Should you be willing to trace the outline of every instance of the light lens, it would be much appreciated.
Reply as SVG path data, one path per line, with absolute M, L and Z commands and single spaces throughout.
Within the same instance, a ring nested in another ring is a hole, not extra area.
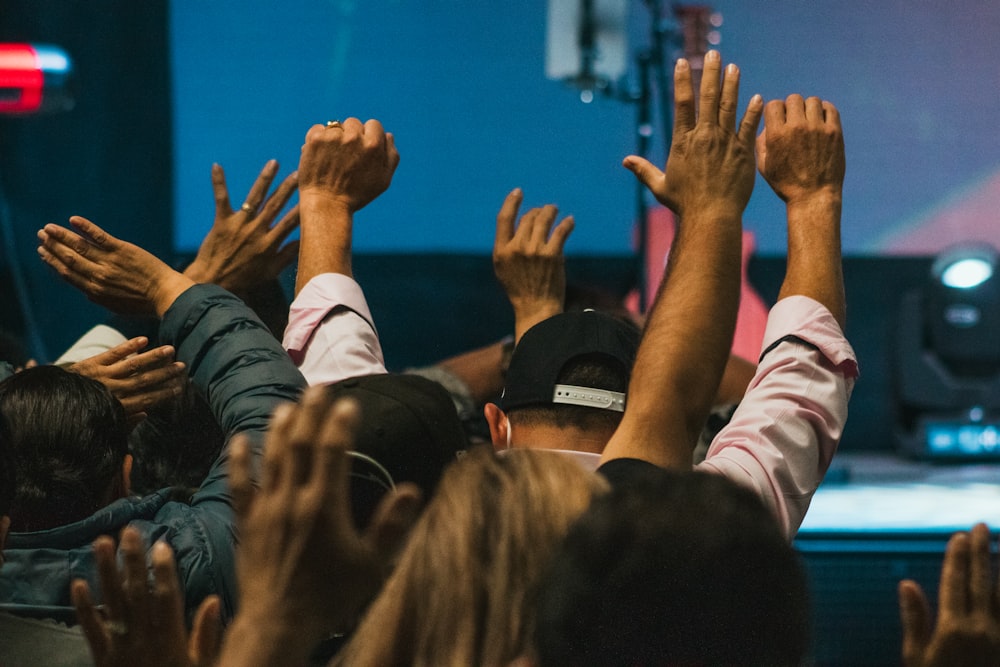
M 993 267 L 989 262 L 979 258 L 967 258 L 955 262 L 945 268 L 941 275 L 941 281 L 945 286 L 953 288 L 967 289 L 975 287 L 990 279 L 993 274 Z

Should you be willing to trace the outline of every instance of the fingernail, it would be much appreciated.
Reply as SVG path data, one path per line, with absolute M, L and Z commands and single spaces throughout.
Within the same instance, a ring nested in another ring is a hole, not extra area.
M 761 94 L 756 94 L 751 97 L 750 104 L 755 106 L 763 104 L 763 100 Z
M 732 76 L 736 75 L 739 71 L 738 66 L 734 63 L 730 63 L 726 68 L 726 74 Z
M 720 60 L 720 53 L 716 50 L 709 50 L 705 55 L 705 62 L 716 62 Z
M 675 67 L 675 71 L 684 71 L 689 68 L 689 64 L 687 60 L 683 58 L 677 60 Z

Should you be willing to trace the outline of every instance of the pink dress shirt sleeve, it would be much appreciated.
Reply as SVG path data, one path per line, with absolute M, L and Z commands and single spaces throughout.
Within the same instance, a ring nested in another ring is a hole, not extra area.
M 859 372 L 856 357 L 837 322 L 825 307 L 804 295 L 781 299 L 770 311 L 762 347 L 763 351 L 755 376 L 729 424 L 718 433 L 702 462 L 694 469 L 720 474 L 754 491 L 774 513 L 787 538 L 794 538 L 816 489 L 826 473 L 841 437 L 847 416 L 847 405 Z
M 349 276 L 327 272 L 311 279 L 291 304 L 288 323 L 283 338 L 283 345 L 310 385 L 334 383 L 352 376 L 387 373 L 382 351 L 372 317 L 360 285 Z

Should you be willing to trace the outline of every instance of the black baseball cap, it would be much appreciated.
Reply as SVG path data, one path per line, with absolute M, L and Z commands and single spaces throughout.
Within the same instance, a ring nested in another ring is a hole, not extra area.
M 594 387 L 560 384 L 559 379 L 568 364 L 583 356 L 610 361 L 620 368 L 623 375 L 623 385 L 627 386 L 638 347 L 640 335 L 636 326 L 621 319 L 598 311 L 588 310 L 577 312 L 566 312 L 544 320 L 525 332 L 513 351 L 505 380 L 505 387 L 499 404 L 504 411 L 535 405 L 571 404 L 624 412 L 625 394 L 608 387 Z
M 407 374 L 384 373 L 349 378 L 327 386 L 328 394 L 334 398 L 350 397 L 358 402 L 361 415 L 353 449 L 364 456 L 355 456 L 352 462 L 351 494 L 355 519 L 359 525 L 365 525 L 382 495 L 395 483 L 406 481 L 416 483 L 423 493 L 426 502 L 434 492 L 444 469 L 467 449 L 468 441 L 450 395 L 440 384 L 419 376 Z

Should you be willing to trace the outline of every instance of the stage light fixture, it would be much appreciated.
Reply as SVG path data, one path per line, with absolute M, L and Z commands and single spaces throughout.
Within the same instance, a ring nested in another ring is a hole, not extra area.
M 1000 256 L 995 248 L 986 244 L 963 244 L 945 250 L 936 257 L 924 287 L 905 294 L 900 305 L 892 372 L 895 414 L 894 430 L 898 448 L 909 455 L 938 459 L 1000 458 L 1000 278 L 997 274 Z
M 74 105 L 74 99 L 70 89 L 73 72 L 72 60 L 62 48 L 52 45 L 23 43 L 0 43 L 0 115 L 29 115 L 42 112 L 70 111 Z

